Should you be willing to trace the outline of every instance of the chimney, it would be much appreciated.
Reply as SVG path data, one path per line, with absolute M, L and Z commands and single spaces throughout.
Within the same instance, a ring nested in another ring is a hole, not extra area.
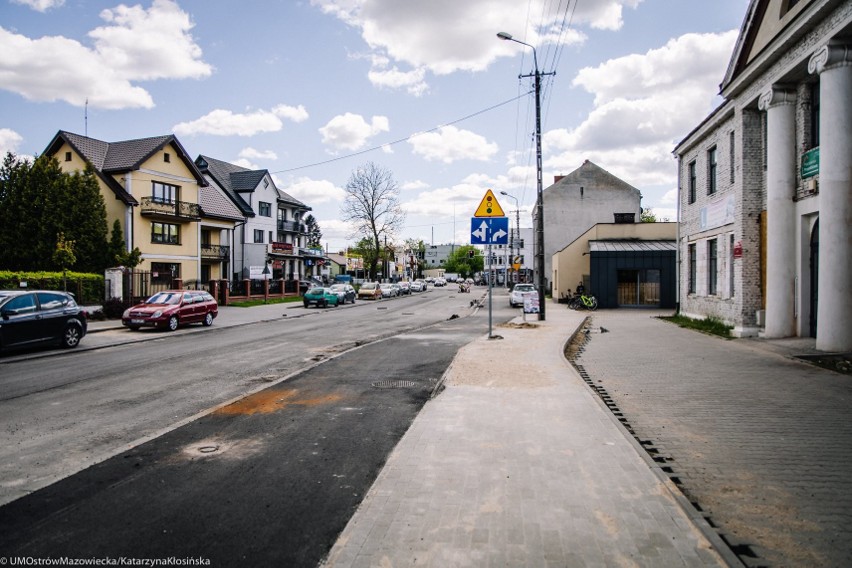
M 554 184 L 557 183 L 565 177 L 567 176 L 563 175 L 557 175 L 555 176 L 554 177 Z

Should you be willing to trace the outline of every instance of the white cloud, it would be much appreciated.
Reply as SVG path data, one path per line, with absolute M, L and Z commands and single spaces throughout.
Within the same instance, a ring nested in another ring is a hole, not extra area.
M 427 183 L 420 180 L 411 181 L 402 183 L 400 187 L 404 191 L 414 191 L 428 188 L 431 185 Z
M 34 10 L 44 13 L 51 9 L 60 7 L 65 4 L 65 0 L 12 0 L 13 3 L 28 6 Z
M 461 130 L 453 126 L 444 126 L 437 131 L 419 134 L 410 138 L 408 142 L 412 146 L 412 150 L 415 154 L 423 156 L 427 160 L 434 160 L 449 164 L 457 160 L 468 159 L 487 161 L 491 159 L 498 150 L 497 144 L 488 142 L 486 138 L 467 130 Z
M 345 191 L 328 180 L 316 180 L 306 177 L 301 177 L 290 183 L 282 185 L 278 184 L 278 187 L 300 200 L 308 204 L 313 205 L 325 203 L 342 202 L 346 196 Z
M 22 136 L 13 130 L 6 128 L 0 128 L 0 160 L 4 159 L 8 151 L 17 154 L 17 148 L 23 140 Z
M 346 150 L 353 151 L 363 148 L 373 136 L 381 132 L 389 132 L 389 123 L 387 117 L 381 116 L 373 116 L 371 123 L 367 123 L 363 116 L 347 112 L 342 115 L 335 116 L 323 127 L 318 130 L 322 135 L 322 142 L 332 147 L 336 150 Z
M 335 218 L 326 218 L 317 214 L 315 217 L 323 235 L 323 243 L 329 242 L 331 247 L 331 252 L 337 252 L 336 247 L 353 241 L 350 238 L 353 234 L 355 230 L 354 226 L 339 219 Z M 338 243 L 336 246 L 330 243 Z
M 239 152 L 239 157 L 247 159 L 277 160 L 278 158 L 277 154 L 273 151 L 268 150 L 264 151 L 257 150 L 251 147 L 247 147 Z
M 453 219 L 454 215 L 460 224 L 469 219 L 478 206 L 489 187 L 474 176 L 466 179 L 462 182 L 451 187 L 445 187 L 419 193 L 415 198 L 402 203 L 402 207 L 410 215 L 420 215 Z
M 173 127 L 173 132 L 180 136 L 200 134 L 206 134 L 224 136 L 251 136 L 264 132 L 277 132 L 283 127 L 283 123 L 276 115 L 271 112 L 263 110 L 240 114 L 236 114 L 228 110 L 217 109 L 193 121 L 179 123 Z
M 261 109 L 243 113 L 235 113 L 229 110 L 221 109 L 216 109 L 195 120 L 176 124 L 172 130 L 179 135 L 206 134 L 224 136 L 252 136 L 259 133 L 280 131 L 283 127 L 282 119 L 288 119 L 294 122 L 300 122 L 307 119 L 308 115 L 303 106 L 293 107 L 285 105 L 279 105 L 270 110 Z
M 134 85 L 134 81 L 166 79 L 204 78 L 212 73 L 212 67 L 201 59 L 202 52 L 189 33 L 193 26 L 188 15 L 170 0 L 154 0 L 150 8 L 120 6 L 100 13 L 106 24 L 93 30 L 87 35 L 94 40 L 94 48 L 88 47 L 76 40 L 60 36 L 50 36 L 34 39 L 0 28 L 0 50 L 4 55 L 0 62 L 0 87 L 34 101 L 62 101 L 81 107 L 87 102 L 94 107 L 109 109 L 136 108 L 153 108 L 153 97 L 144 89 Z
M 711 111 L 718 102 L 714 96 L 726 68 L 737 32 L 730 31 L 722 34 L 689 34 L 673 39 L 660 48 L 607 61 L 596 67 L 581 69 L 572 83 L 594 95 L 594 107 L 583 123 L 572 130 L 556 129 L 545 133 L 543 137 L 547 167 L 567 173 L 588 159 L 634 185 L 671 183 L 676 177 L 676 166 L 670 154 L 675 144 Z
M 460 71 L 482 71 L 499 56 L 517 57 L 519 46 L 498 41 L 495 36 L 497 31 L 505 30 L 524 42 L 540 47 L 553 43 L 566 45 L 583 43 L 586 35 L 574 29 L 562 30 L 562 23 L 568 20 L 566 10 L 573 10 L 573 26 L 586 25 L 596 29 L 617 30 L 623 25 L 622 15 L 624 7 L 635 8 L 642 0 L 600 0 L 578 3 L 575 10 L 570 3 L 554 3 L 543 0 L 520 2 L 516 0 L 435 0 L 428 2 L 401 2 L 393 0 L 311 0 L 312 4 L 359 30 L 364 40 L 372 51 L 373 65 L 368 77 L 378 86 L 389 88 L 404 88 L 417 96 L 426 91 L 425 72 L 442 75 Z
M 296 107 L 294 107 L 282 104 L 273 108 L 271 112 L 280 118 L 287 119 L 293 122 L 298 123 L 308 120 L 309 116 L 303 105 Z
M 666 205 L 677 204 L 678 192 L 677 188 L 673 188 L 665 193 L 660 200 L 660 204 Z

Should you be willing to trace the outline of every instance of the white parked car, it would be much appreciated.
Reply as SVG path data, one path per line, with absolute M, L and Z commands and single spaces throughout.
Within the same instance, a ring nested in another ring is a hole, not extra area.
M 427 290 L 427 282 L 421 279 L 417 279 L 411 283 L 411 292 L 421 292 Z
M 381 283 L 380 287 L 383 298 L 388 297 L 394 297 L 398 296 L 398 288 L 395 284 L 387 283 Z
M 515 285 L 510 295 L 509 301 L 510 307 L 515 308 L 513 307 L 523 306 L 525 296 L 533 296 L 537 298 L 537 292 L 532 284 L 527 284 L 521 283 Z
M 434 279 L 434 286 L 437 287 L 443 287 L 445 286 L 447 282 L 445 278 L 441 277 L 438 277 Z

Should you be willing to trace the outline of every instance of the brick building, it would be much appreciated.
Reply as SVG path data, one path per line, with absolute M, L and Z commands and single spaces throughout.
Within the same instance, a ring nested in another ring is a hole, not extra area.
M 714 316 L 733 325 L 738 336 L 762 334 L 767 337 L 815 336 L 817 349 L 829 351 L 852 351 L 852 261 L 852 89 L 852 3 L 848 0 L 751 0 L 720 93 L 725 101 L 674 148 L 679 162 L 679 298 L 681 311 L 688 316 Z

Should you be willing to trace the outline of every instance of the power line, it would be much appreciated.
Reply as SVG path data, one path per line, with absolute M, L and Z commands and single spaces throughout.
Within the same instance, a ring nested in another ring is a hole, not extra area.
M 365 154 L 389 146 L 395 145 L 404 142 L 421 135 L 436 131 L 444 127 L 456 124 L 490 111 L 513 102 L 529 94 L 533 91 L 529 91 L 507 100 L 450 122 L 434 127 L 428 130 L 417 132 L 408 136 L 386 143 L 353 153 L 306 165 L 270 172 L 275 174 L 291 172 L 327 164 Z

